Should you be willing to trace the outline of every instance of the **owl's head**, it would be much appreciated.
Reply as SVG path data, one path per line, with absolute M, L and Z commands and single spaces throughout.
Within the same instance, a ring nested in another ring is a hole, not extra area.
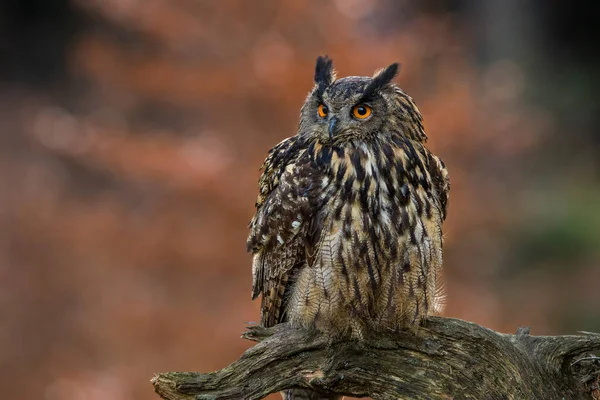
M 352 76 L 336 79 L 333 63 L 327 56 L 320 56 L 317 60 L 314 78 L 315 85 L 302 108 L 300 121 L 299 134 L 309 138 L 318 138 L 321 143 L 339 145 L 363 140 L 384 139 L 386 135 L 399 135 L 422 142 L 426 141 L 427 137 L 424 131 L 421 115 L 413 100 L 392 82 L 400 66 L 396 63 L 378 71 L 371 77 Z

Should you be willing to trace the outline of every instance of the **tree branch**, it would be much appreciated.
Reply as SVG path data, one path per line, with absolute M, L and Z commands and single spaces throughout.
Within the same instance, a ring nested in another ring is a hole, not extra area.
M 337 393 L 355 397 L 417 399 L 600 399 L 600 359 L 588 352 L 600 350 L 600 335 L 587 333 L 570 336 L 530 336 L 528 330 L 520 328 L 516 335 L 501 334 L 475 324 L 455 319 L 433 317 L 416 333 L 404 332 L 368 338 L 362 342 L 350 341 L 334 341 L 316 333 L 291 328 L 285 323 L 272 328 L 251 327 L 242 337 L 259 343 L 245 352 L 237 361 L 219 371 L 203 374 L 195 372 L 182 373 L 172 372 L 156 375 L 152 380 L 156 392 L 166 400 L 260 399 L 271 393 L 294 387 L 312 388 L 325 393 Z

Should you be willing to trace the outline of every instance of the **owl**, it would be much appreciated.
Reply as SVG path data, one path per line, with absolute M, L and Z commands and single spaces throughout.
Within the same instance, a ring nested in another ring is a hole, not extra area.
M 444 163 L 424 146 L 427 139 L 420 112 L 412 99 L 392 82 L 398 71 L 398 64 L 393 64 L 369 77 L 351 76 L 337 79 L 332 62 L 327 56 L 317 58 L 314 78 L 315 84 L 301 109 L 298 134 L 284 140 L 270 150 L 262 168 L 255 214 L 251 221 L 247 247 L 252 254 L 252 299 L 262 294 L 261 322 L 266 328 L 287 320 L 294 327 L 314 329 L 328 336 L 361 339 L 369 332 L 394 331 L 416 327 L 426 317 L 441 310 L 443 299 L 441 280 L 442 254 L 442 224 L 446 216 L 449 191 L 449 178 Z M 285 399 L 335 399 L 305 390 L 293 389 L 283 394 Z

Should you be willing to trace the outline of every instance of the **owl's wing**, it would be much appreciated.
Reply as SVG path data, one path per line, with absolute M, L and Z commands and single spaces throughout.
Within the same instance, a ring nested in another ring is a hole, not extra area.
M 433 199 L 438 208 L 441 219 L 440 223 L 446 219 L 450 186 L 450 182 L 448 172 L 442 160 L 433 154 L 428 152 L 427 155 L 427 167 L 431 180 L 434 193 Z M 446 298 L 445 287 L 442 280 L 442 275 L 441 252 L 438 262 L 431 262 L 430 277 L 431 275 L 430 289 L 433 289 L 430 295 L 431 303 L 431 309 L 436 313 L 441 313 L 445 306 Z M 443 242 L 440 229 L 440 247 Z
M 429 153 L 429 160 L 428 167 L 435 191 L 437 192 L 442 219 L 445 220 L 447 213 L 448 200 L 449 198 L 450 182 L 448 172 L 442 160 L 431 153 Z
M 305 250 L 310 222 L 315 206 L 314 200 L 317 176 L 317 172 L 306 153 L 304 144 L 300 138 L 292 137 L 283 141 L 271 150 L 263 166 L 264 171 L 259 181 L 259 194 L 256 204 L 257 211 L 250 224 L 250 232 L 247 242 L 247 249 L 253 253 L 253 276 L 252 299 L 262 293 L 261 322 L 264 326 L 271 326 L 281 321 L 284 304 L 284 295 L 289 279 L 295 268 L 301 267 L 306 261 Z

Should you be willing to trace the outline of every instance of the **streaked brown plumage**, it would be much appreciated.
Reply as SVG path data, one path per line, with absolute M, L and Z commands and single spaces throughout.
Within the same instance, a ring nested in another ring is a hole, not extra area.
M 297 326 L 315 328 L 329 335 L 362 338 L 367 331 L 396 330 L 417 326 L 423 318 L 440 309 L 443 299 L 440 280 L 442 261 L 442 223 L 446 215 L 449 185 L 447 172 L 442 161 L 424 147 L 426 139 L 421 116 L 413 100 L 391 82 L 397 72 L 397 63 L 369 77 L 346 77 L 336 81 L 331 60 L 319 57 L 315 73 L 315 85 L 302 108 L 298 135 L 284 140 L 269 152 L 259 184 L 259 194 L 247 244 L 253 255 L 253 299 L 262 293 L 261 323 L 267 327 L 286 320 Z M 293 391 L 287 395 L 289 399 L 310 398 Z

